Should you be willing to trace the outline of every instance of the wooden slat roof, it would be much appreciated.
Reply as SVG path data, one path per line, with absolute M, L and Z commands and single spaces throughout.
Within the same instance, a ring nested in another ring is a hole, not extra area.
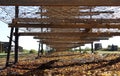
M 120 6 L 120 1 L 118 0 L 75 0 L 69 0 L 71 1 L 65 0 L 0 0 L 0 6 L 20 6 L 24 7 L 25 6 L 38 6 L 40 10 L 36 11 L 35 9 L 34 14 L 30 15 L 29 14 L 29 10 L 27 14 L 27 12 L 21 12 L 22 10 L 18 9 L 20 10 L 20 14 L 19 13 L 18 18 L 14 18 L 12 19 L 12 23 L 9 24 L 9 27 L 13 27 L 22 28 L 26 31 L 24 32 L 19 32 L 19 36 L 34 36 L 35 39 L 39 39 L 41 43 L 47 44 L 49 46 L 57 50 L 62 50 L 64 51 L 72 48 L 75 47 L 81 46 L 87 43 L 91 43 L 95 41 L 97 41 L 109 39 L 109 37 L 115 36 L 119 36 L 120 34 L 120 18 L 116 18 L 102 17 L 100 16 L 104 14 L 108 16 L 111 15 L 112 15 L 116 12 L 112 10 L 102 10 L 104 11 L 99 10 L 95 11 L 96 6 Z M 23 17 L 19 15 L 25 15 Z M 30 8 L 28 8 L 29 9 L 30 11 Z

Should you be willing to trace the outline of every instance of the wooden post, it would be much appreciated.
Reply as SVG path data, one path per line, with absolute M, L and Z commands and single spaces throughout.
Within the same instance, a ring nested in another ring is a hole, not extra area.
M 94 53 L 93 41 L 91 44 L 91 53 Z
M 19 33 L 18 35 L 19 29 L 17 28 L 15 28 L 15 53 L 14 60 L 15 58 L 14 63 L 15 65 L 18 61 L 18 49 L 19 51 L 18 47 L 19 37 Z M 17 5 L 15 8 L 15 18 L 18 18 L 19 11 L 19 7 Z M 17 22 L 14 23 L 17 24 Z
M 11 29 L 9 41 L 9 45 L 7 51 L 7 56 L 6 63 L 6 67 L 10 66 L 9 65 L 10 54 L 12 42 L 13 34 L 14 28 L 12 27 Z
M 81 54 L 81 46 L 79 46 L 79 50 Z
M 43 43 L 41 41 L 41 55 L 43 55 Z
M 18 49 L 19 51 L 18 47 L 18 43 L 19 37 L 18 32 L 18 28 L 15 28 L 15 59 L 14 63 L 17 63 L 18 61 Z
M 41 41 L 41 55 L 43 55 L 43 43 Z M 41 5 L 40 10 L 41 14 L 43 12 L 42 7 Z M 41 32 L 43 32 L 43 28 L 41 28 Z M 42 14 L 41 16 L 41 20 L 43 18 Z
M 38 52 L 38 58 L 40 55 L 40 43 L 39 41 Z
M 1 41 L 0 43 L 0 53 L 4 52 L 3 51 L 3 47 L 2 49 L 3 45 Z
M 41 53 L 43 56 L 43 44 L 41 40 Z M 43 32 L 43 28 L 41 28 L 41 32 Z

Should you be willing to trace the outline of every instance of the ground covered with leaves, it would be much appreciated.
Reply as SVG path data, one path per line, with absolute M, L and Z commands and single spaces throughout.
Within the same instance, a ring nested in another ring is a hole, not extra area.
M 85 54 L 70 52 L 56 52 L 54 53 L 40 57 L 36 59 L 35 56 L 31 56 L 30 55 L 28 59 L 24 60 L 20 60 L 16 65 L 12 65 L 12 66 L 0 71 L 0 76 L 6 76 L 4 75 L 11 76 L 120 76 L 120 54 L 91 54 L 85 53 Z M 30 58 L 31 57 L 31 60 Z

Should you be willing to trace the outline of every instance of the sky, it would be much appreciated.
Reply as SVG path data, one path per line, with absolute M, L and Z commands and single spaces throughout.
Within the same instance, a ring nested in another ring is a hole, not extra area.
M 27 50 L 33 49 L 37 50 L 38 48 L 38 44 L 37 40 L 33 39 L 33 37 L 29 36 L 20 36 L 19 39 L 19 45 L 23 47 L 25 49 L 29 49 Z M 10 36 L 10 27 L 9 29 L 7 24 L 0 21 L 0 41 L 3 42 L 7 42 L 10 40 L 6 37 L 9 36 Z M 13 45 L 15 44 L 13 43 L 12 43 Z
M 23 47 L 25 49 L 29 49 L 27 50 L 33 49 L 37 50 L 38 48 L 38 44 L 37 40 L 33 39 L 33 37 L 29 36 L 20 36 L 19 39 L 19 45 Z M 10 40 L 6 37 L 10 35 L 10 27 L 9 29 L 7 24 L 2 22 L 1 20 L 0 23 L 0 41 L 2 42 L 6 42 Z M 113 37 L 108 39 L 110 40 L 102 40 L 99 42 L 93 42 L 96 43 L 102 43 L 102 47 L 105 48 L 109 45 L 113 45 L 111 44 L 118 45 L 120 48 L 120 36 L 117 36 Z M 88 44 L 84 46 L 81 48 L 90 47 L 90 44 Z M 45 46 L 44 47 L 45 49 Z

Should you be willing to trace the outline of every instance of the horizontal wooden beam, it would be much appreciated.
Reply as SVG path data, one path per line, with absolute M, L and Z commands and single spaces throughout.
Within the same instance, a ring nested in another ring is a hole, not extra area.
M 63 46 L 61 47 L 70 46 L 78 46 L 78 44 L 51 44 L 48 46 Z M 80 44 L 79 45 L 80 47 Z M 81 43 L 81 45 L 82 45 L 82 44 Z
M 60 41 L 58 40 L 65 41 L 74 41 L 87 40 L 107 40 L 109 39 L 105 37 L 101 38 L 103 37 L 99 38 L 95 37 L 97 38 L 54 38 L 42 39 L 38 38 L 36 39 L 40 39 L 40 41 L 44 40 L 42 41 L 46 40 L 50 41 L 48 40 L 53 41 L 55 40 L 56 42 L 57 40 Z
M 95 41 L 99 41 L 99 39 L 95 39 L 93 40 L 70 40 L 72 41 L 68 40 L 70 41 L 60 40 L 42 40 L 42 42 L 52 42 L 55 43 L 53 42 L 58 43 L 60 42 L 61 43 L 67 42 L 65 43 L 69 42 L 68 43 L 70 42 L 73 43 L 71 42 L 75 43 L 79 42 L 80 43 L 90 42 L 93 41 L 91 42 Z
M 71 37 L 73 38 L 69 37 L 49 37 L 51 38 L 44 37 L 46 38 L 42 37 L 44 38 L 37 36 L 33 37 L 35 39 L 66 39 L 70 40 L 75 39 L 83 39 L 85 38 L 75 37 Z
M 55 48 L 56 50 L 55 51 L 57 52 L 62 51 L 66 51 L 70 49 L 70 47 L 65 47 L 67 48 L 61 47 L 57 47 Z
M 3 6 L 120 6 L 120 1 L 118 0 L 86 0 L 88 1 L 84 0 L 69 0 L 71 1 L 65 0 L 0 0 L 0 5 Z
M 54 48 L 61 47 L 65 48 L 64 47 L 66 48 L 67 47 L 73 48 L 71 47 L 77 47 L 73 45 L 69 46 L 57 46 L 51 45 L 49 46 Z M 77 44 L 77 46 L 78 46 L 78 45 Z
M 65 9 L 70 10 L 76 11 L 75 10 L 81 10 L 92 9 L 96 7 L 97 6 L 55 6 L 57 7 L 53 6 L 42 6 L 42 8 L 40 9 L 45 10 L 49 11 L 48 10 L 50 11 L 51 10 L 62 9 L 64 9 L 67 10 Z M 74 10 L 73 10 L 73 9 L 74 9 Z
M 76 40 L 85 39 L 108 39 L 110 37 L 88 37 L 84 38 L 80 37 L 82 38 L 78 37 L 56 37 L 46 38 L 48 37 L 44 38 L 37 36 L 36 36 L 32 38 L 37 39 L 62 39 L 71 40 L 78 39 Z
M 82 45 L 77 45 L 65 46 L 58 46 L 50 45 L 48 46 L 56 49 L 57 48 L 61 49 L 62 48 L 73 48 L 81 46 L 84 46 Z
M 70 13 L 66 14 L 62 13 L 64 14 L 47 14 L 45 15 L 41 14 L 41 15 L 49 18 L 62 19 L 75 19 L 76 17 L 85 16 L 90 16 L 90 14 L 68 14 Z M 96 14 L 91 14 L 91 16 L 95 16 L 100 14 L 94 13 Z
M 84 46 L 85 43 L 78 43 L 80 44 L 76 43 L 57 43 L 51 42 L 53 43 L 47 43 L 47 45 L 53 48 L 58 49 L 66 49 L 64 48 L 68 49 L 80 46 Z
M 74 45 L 70 46 L 49 46 L 56 49 L 60 48 L 58 49 L 65 48 L 70 48 L 68 49 L 73 48 L 75 48 L 80 46 L 84 46 L 82 45 Z
M 18 22 L 19 24 L 22 23 L 26 24 L 24 23 L 29 24 L 27 23 L 31 24 L 35 24 L 36 23 L 40 24 L 43 23 L 41 24 L 46 23 L 57 23 L 55 22 L 62 23 L 90 23 L 88 24 L 93 23 L 120 23 L 120 19 L 83 19 L 85 18 L 81 19 L 76 19 L 78 18 L 72 19 L 60 19 L 46 18 L 41 19 L 39 18 L 40 19 L 34 18 L 17 18 L 12 20 L 14 21 L 12 22 Z
M 47 42 L 43 44 L 52 45 L 83 45 L 83 42 L 82 44 L 78 43 L 80 44 L 75 43 L 77 44 L 73 43 L 56 43 L 52 42 L 54 43 L 50 42 Z
M 56 47 L 56 49 L 71 49 L 68 47 Z
M 69 42 L 71 41 L 67 42 L 62 42 L 64 41 L 60 42 L 53 42 L 55 41 L 48 42 L 42 41 L 42 43 L 47 44 L 84 44 L 94 42 L 92 41 L 87 41 L 85 42 L 86 41 L 83 42 L 78 41 L 80 42 L 71 42 L 73 41 Z
M 62 48 L 72 48 L 74 46 L 65 46 L 67 47 L 63 46 L 65 47 L 59 46 L 49 46 L 53 48 L 59 48 L 57 47 Z
M 59 35 L 50 35 L 48 36 L 48 35 L 44 35 L 44 36 L 43 35 L 34 35 L 34 36 L 38 36 L 41 37 L 43 40 L 44 38 L 58 38 L 58 37 L 70 38 L 70 37 L 73 38 L 76 37 L 76 38 L 86 38 L 87 37 L 88 38 L 88 37 L 112 37 L 114 35 L 108 34 L 108 35 L 100 35 L 100 34 L 95 35 L 93 34 L 93 35 L 91 34 L 91 35 L 70 35 L 70 36 L 67 36 L 67 35 L 62 35 L 62 36 Z M 33 36 L 33 35 L 32 36 Z M 118 35 L 117 36 L 118 36 Z
M 9 27 L 15 27 L 24 28 L 22 27 L 27 28 L 62 28 L 60 29 L 65 28 L 116 28 L 120 29 L 120 24 L 115 25 L 117 24 L 9 24 Z
M 79 11 L 74 11 L 75 13 L 79 13 L 79 15 L 85 14 L 88 15 L 89 14 L 90 15 L 99 14 L 106 13 L 110 13 L 110 14 L 115 12 L 113 11 L 96 11 L 88 12 L 90 11 L 86 12 L 81 12 L 78 10 Z M 58 14 L 60 13 L 52 11 L 48 11 L 46 12 L 36 12 L 36 14 L 46 15 L 51 14 L 51 16 L 53 12 L 54 12 L 53 16 L 55 13 Z M 69 13 L 71 13 L 71 11 L 66 12 Z M 63 12 L 63 13 L 67 13 L 65 12 L 67 11 Z M 61 11 L 60 9 L 59 11 Z M 54 8 L 53 7 L 53 9 L 54 9 Z M 49 10 L 49 9 L 48 8 L 48 10 Z
M 63 42 L 64 40 L 64 42 L 68 41 L 69 43 L 69 41 L 74 42 L 78 42 L 91 41 L 95 41 L 104 40 L 108 40 L 108 38 L 96 38 L 92 39 L 88 38 L 90 39 L 85 38 L 83 39 L 42 39 L 39 41 L 43 41 L 47 42 L 45 41 L 50 42 L 50 41 L 59 42 Z
M 96 37 L 92 36 L 80 37 L 76 36 L 78 37 L 74 36 L 69 37 L 63 36 L 61 37 L 57 36 L 59 37 L 55 36 L 56 37 L 52 36 L 36 36 L 33 38 L 38 39 L 84 39 L 84 38 L 88 39 L 86 38 L 90 39 L 94 39 L 99 38 L 103 39 L 106 38 L 110 38 L 112 36 L 105 36 L 103 37 L 97 36 L 98 37 L 94 36 Z
M 75 32 L 47 32 L 43 33 L 37 32 L 19 32 L 19 35 L 22 36 L 54 36 L 52 37 L 57 36 L 57 37 L 64 36 L 71 36 L 69 37 L 76 36 L 106 36 L 104 37 L 109 36 L 120 36 L 120 33 L 119 32 L 115 32 L 101 33 L 89 33 Z
M 66 51 L 70 48 L 61 49 L 55 48 L 56 49 L 55 52 L 61 52 Z
M 94 41 L 89 41 L 79 42 L 81 41 L 77 42 L 70 41 L 66 42 L 63 41 L 59 42 L 49 42 L 51 41 L 47 42 L 48 41 L 44 42 L 46 41 L 42 41 L 42 43 L 47 44 L 81 44 L 79 45 L 83 44 L 90 43 Z
M 105 13 L 108 14 L 106 13 L 111 14 L 115 12 L 113 11 L 100 11 L 86 12 L 80 12 L 79 10 L 77 11 L 72 12 L 68 10 L 69 11 L 61 11 L 62 9 L 58 10 L 56 11 L 58 12 L 54 11 L 50 11 L 42 13 L 40 12 L 36 12 L 36 14 L 39 14 L 43 16 L 54 17 L 64 17 L 64 18 L 68 17 L 73 18 L 71 17 L 75 18 L 77 16 L 89 16 L 92 15 L 90 16 L 97 15 Z M 53 7 L 53 9 L 54 9 L 54 8 Z

